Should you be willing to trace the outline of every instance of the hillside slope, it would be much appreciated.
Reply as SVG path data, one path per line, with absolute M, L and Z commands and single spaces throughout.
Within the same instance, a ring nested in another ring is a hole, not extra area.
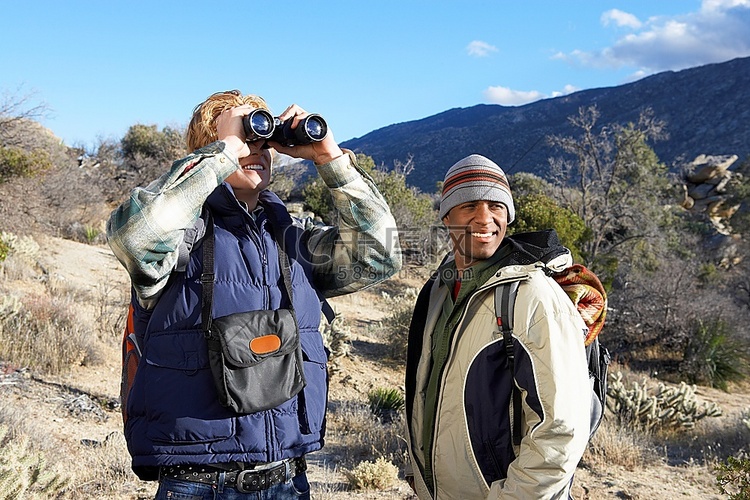
M 52 462 L 64 470 L 73 471 L 95 459 L 97 453 L 107 453 L 108 457 L 97 459 L 109 464 L 119 464 L 119 472 L 91 498 L 144 499 L 153 496 L 155 484 L 139 482 L 129 470 L 129 461 L 122 436 L 118 403 L 120 356 L 119 337 L 117 333 L 103 336 L 99 362 L 84 366 L 74 366 L 68 374 L 55 377 L 35 375 L 26 369 L 0 364 L 0 416 L 11 415 L 43 445 Z M 381 293 L 386 291 L 392 294 L 404 288 L 418 286 L 424 276 L 424 270 L 408 269 L 398 277 L 370 290 L 332 300 L 333 305 L 352 328 L 351 353 L 344 361 L 340 371 L 331 376 L 330 404 L 339 406 L 344 402 L 367 404 L 367 391 L 377 387 L 400 387 L 402 383 L 402 367 L 382 358 L 384 339 L 371 335 L 371 327 L 390 313 Z M 588 465 L 579 469 L 575 484 L 576 499 L 649 499 L 694 498 L 719 499 L 709 468 L 701 462 L 672 463 L 666 458 L 629 470 L 621 466 Z M 126 274 L 107 247 L 87 245 L 57 238 L 43 238 L 38 258 L 39 271 L 71 288 L 99 295 L 105 293 L 119 296 L 119 304 L 111 313 L 124 312 L 128 286 Z M 340 449 L 341 438 L 335 426 L 329 428 L 327 448 L 310 456 L 313 499 L 414 499 L 404 480 L 385 492 L 357 492 L 347 490 L 345 478 L 332 451 Z M 719 403 L 725 410 L 724 421 L 729 422 L 743 409 L 750 407 L 750 393 L 725 394 L 719 391 L 699 388 L 700 398 Z M 22 295 L 40 293 L 40 275 L 18 279 L 14 284 L 15 293 Z M 718 443 L 705 443 L 710 447 Z
M 531 172 L 541 175 L 548 169 L 548 158 L 555 153 L 546 143 L 546 136 L 573 134 L 568 118 L 576 114 L 580 107 L 597 106 L 601 114 L 599 124 L 636 122 L 641 111 L 647 108 L 653 109 L 655 117 L 666 122 L 669 139 L 652 144 L 654 149 L 662 161 L 669 165 L 683 159 L 690 161 L 700 154 L 737 154 L 741 160 L 750 155 L 750 127 L 746 126 L 750 118 L 750 58 L 739 58 L 726 62 L 682 70 L 659 73 L 628 84 L 613 87 L 585 90 L 516 107 L 484 104 L 466 108 L 453 109 L 419 120 L 391 125 L 342 143 L 346 147 L 373 157 L 377 163 L 390 168 L 395 160 L 404 162 L 412 155 L 415 168 L 408 178 L 409 183 L 426 192 L 433 192 L 437 181 L 441 180 L 448 167 L 461 158 L 472 153 L 483 154 L 498 162 L 508 173 Z

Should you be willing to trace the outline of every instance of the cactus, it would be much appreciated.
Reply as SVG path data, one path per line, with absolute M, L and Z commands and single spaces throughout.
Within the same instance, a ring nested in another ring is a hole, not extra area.
M 351 339 L 351 328 L 345 324 L 342 315 L 337 312 L 332 322 L 323 328 L 323 339 L 324 345 L 330 350 L 329 365 L 332 374 L 341 371 L 341 359 L 349 354 L 351 347 L 350 341 Z
M 32 263 L 35 261 L 40 249 L 40 245 L 30 236 L 26 236 L 20 237 L 12 233 L 2 232 L 0 235 L 0 241 L 8 250 L 6 255 L 17 255 Z
M 749 409 L 743 412 L 740 417 L 741 422 L 750 430 L 750 407 Z
M 21 498 L 52 498 L 67 486 L 68 480 L 61 477 L 47 469 L 46 463 L 42 455 L 29 450 L 29 438 L 24 435 L 14 438 L 10 437 L 8 427 L 0 424 L 0 500 L 7 500 Z
M 16 296 L 9 295 L 5 295 L 0 298 L 0 328 L 2 323 L 7 319 L 14 317 L 18 315 L 21 309 L 22 305 L 20 301 Z
M 641 384 L 635 381 L 630 389 L 626 388 L 623 379 L 622 372 L 612 373 L 607 393 L 610 399 L 608 405 L 611 411 L 623 422 L 628 422 L 632 425 L 650 430 L 672 429 L 683 430 L 694 427 L 697 422 L 707 417 L 717 417 L 722 414 L 722 410 L 716 403 L 698 402 L 695 395 L 696 386 L 681 382 L 678 387 L 668 387 L 661 382 L 652 393 L 645 378 Z

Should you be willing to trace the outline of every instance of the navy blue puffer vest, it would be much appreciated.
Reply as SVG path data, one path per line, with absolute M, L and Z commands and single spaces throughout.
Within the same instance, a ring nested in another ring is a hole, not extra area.
M 261 194 L 260 203 L 264 208 L 255 221 L 242 209 L 226 184 L 219 187 L 207 200 L 215 220 L 215 277 L 213 318 L 244 311 L 289 307 L 279 266 L 276 234 L 283 234 L 287 253 L 292 265 L 293 304 L 300 330 L 306 386 L 301 393 L 274 409 L 252 414 L 237 414 L 219 404 L 208 362 L 207 347 L 201 327 L 201 298 L 202 246 L 198 243 L 192 252 L 185 272 L 173 272 L 155 308 L 150 312 L 136 306 L 135 321 L 142 357 L 127 403 L 128 418 L 125 433 L 135 472 L 144 480 L 155 479 L 156 467 L 179 464 L 204 464 L 232 462 L 270 462 L 300 455 L 320 449 L 323 443 L 327 397 L 327 357 L 319 331 L 320 299 L 315 290 L 302 230 L 293 225 L 285 206 L 275 194 L 266 191 Z

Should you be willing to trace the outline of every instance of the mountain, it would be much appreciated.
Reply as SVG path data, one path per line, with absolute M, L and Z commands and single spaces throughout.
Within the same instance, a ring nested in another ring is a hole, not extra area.
M 548 168 L 548 158 L 558 153 L 547 145 L 545 138 L 550 135 L 571 135 L 575 133 L 567 118 L 578 113 L 579 108 L 596 105 L 600 113 L 598 124 L 637 122 L 641 110 L 651 107 L 655 117 L 664 121 L 670 138 L 651 144 L 661 160 L 676 171 L 681 161 L 690 161 L 700 154 L 722 155 L 737 154 L 741 160 L 750 155 L 750 57 L 678 71 L 662 72 L 625 85 L 581 91 L 516 107 L 483 104 L 465 108 L 452 109 L 423 119 L 391 125 L 342 143 L 344 147 L 369 155 L 379 164 L 391 167 L 394 161 L 404 162 L 412 155 L 414 168 L 406 181 L 426 192 L 433 192 L 447 169 L 456 161 L 471 153 L 479 153 L 493 159 L 509 173 L 531 172 L 543 177 Z

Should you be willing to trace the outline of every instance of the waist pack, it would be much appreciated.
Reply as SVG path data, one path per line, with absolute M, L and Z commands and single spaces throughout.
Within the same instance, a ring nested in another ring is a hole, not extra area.
M 202 326 L 208 345 L 209 362 L 220 403 L 238 413 L 253 413 L 274 408 L 293 397 L 302 390 L 305 385 L 299 330 L 293 309 L 262 310 L 237 313 L 214 319 L 212 313 L 214 274 L 214 228 L 212 218 L 209 212 L 206 223 L 206 235 L 203 244 L 202 305 Z M 281 269 L 290 305 L 292 300 L 291 272 L 289 258 L 280 246 L 278 250 Z

